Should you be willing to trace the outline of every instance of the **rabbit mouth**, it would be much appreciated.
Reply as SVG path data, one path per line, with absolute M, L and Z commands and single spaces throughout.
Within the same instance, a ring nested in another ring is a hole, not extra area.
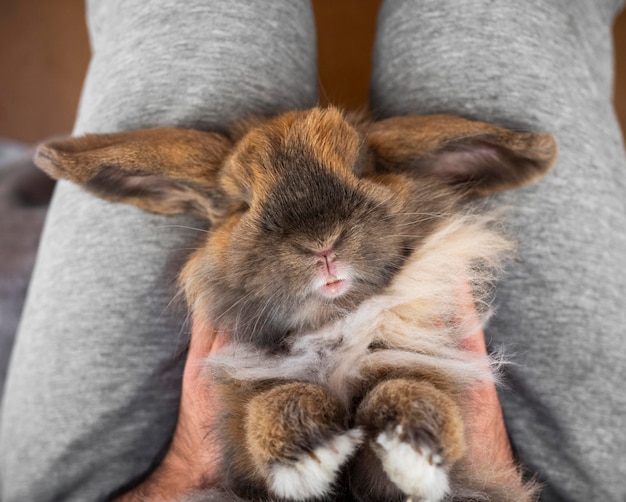
M 325 282 L 318 289 L 319 293 L 324 297 L 330 299 L 338 298 L 344 294 L 349 290 L 351 285 L 351 281 L 347 278 L 340 278 L 333 276 L 328 276 Z

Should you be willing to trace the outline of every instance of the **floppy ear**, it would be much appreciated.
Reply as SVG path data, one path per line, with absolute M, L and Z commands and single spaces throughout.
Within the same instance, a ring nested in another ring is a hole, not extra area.
M 375 170 L 380 173 L 405 173 L 417 176 L 435 176 L 452 185 L 459 185 L 467 196 L 480 196 L 529 184 L 543 177 L 551 168 L 557 156 L 557 143 L 550 133 L 518 132 L 488 124 L 445 115 L 395 117 L 371 124 L 368 133 L 368 142 L 375 158 Z
M 157 128 L 108 134 L 90 135 L 53 141 L 39 146 L 35 156 L 35 164 L 55 179 L 65 178 L 78 184 L 102 198 L 115 202 L 124 202 L 155 213 L 168 214 L 188 213 L 211 220 L 219 213 L 220 195 L 216 189 L 219 168 L 231 148 L 231 142 L 222 134 L 175 128 Z

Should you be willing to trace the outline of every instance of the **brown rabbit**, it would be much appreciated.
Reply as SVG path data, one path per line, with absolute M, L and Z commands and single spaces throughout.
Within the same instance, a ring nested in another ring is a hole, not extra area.
M 464 453 L 465 390 L 491 376 L 490 360 L 461 351 L 460 340 L 481 326 L 464 306 L 469 288 L 479 311 L 484 312 L 493 273 L 511 250 L 511 244 L 494 229 L 495 218 L 471 211 L 465 199 L 531 183 L 549 171 L 557 152 L 551 134 L 516 132 L 451 116 L 408 116 L 373 122 L 348 116 L 333 108 L 316 108 L 238 124 L 228 134 L 169 128 L 96 135 L 51 142 L 39 148 L 36 163 L 54 178 L 67 178 L 99 196 L 165 214 L 188 213 L 210 220 L 211 228 L 204 245 L 191 256 L 180 277 L 191 311 L 229 335 L 231 342 L 223 353 L 206 361 L 218 383 L 225 411 L 219 435 L 223 452 L 223 489 L 196 494 L 193 500 L 286 500 L 435 501 L 452 500 L 534 501 L 535 487 L 523 484 L 519 472 L 500 465 L 476 465 Z

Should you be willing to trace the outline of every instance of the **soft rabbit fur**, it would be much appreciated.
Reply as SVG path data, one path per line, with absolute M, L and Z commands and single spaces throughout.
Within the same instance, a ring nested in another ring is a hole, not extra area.
M 217 436 L 224 452 L 222 488 L 193 495 L 193 500 L 220 501 L 250 500 L 469 501 L 480 500 L 520 502 L 535 500 L 535 486 L 522 483 L 520 473 L 508 466 L 478 465 L 465 455 L 464 425 L 466 389 L 491 378 L 491 360 L 462 351 L 460 341 L 480 328 L 481 320 L 473 316 L 472 302 L 484 315 L 493 275 L 513 247 L 497 230 L 497 219 L 471 210 L 465 199 L 534 182 L 549 170 L 557 153 L 554 138 L 548 133 L 523 133 L 445 115 L 397 117 L 375 123 L 347 115 L 334 108 L 316 108 L 238 124 L 228 134 L 169 128 L 70 138 L 41 146 L 35 161 L 54 178 L 68 178 L 103 198 L 166 214 L 188 213 L 210 220 L 211 228 L 204 245 L 193 254 L 181 273 L 181 284 L 193 314 L 228 334 L 232 343 L 206 364 L 220 387 L 225 413 Z

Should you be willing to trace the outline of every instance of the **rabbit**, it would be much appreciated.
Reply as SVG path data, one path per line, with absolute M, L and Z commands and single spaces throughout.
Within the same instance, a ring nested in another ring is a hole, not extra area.
M 227 133 L 175 128 L 157 128 L 56 140 L 39 146 L 35 163 L 54 179 L 64 178 L 109 201 L 127 203 L 158 214 L 192 214 L 211 223 L 203 245 L 190 256 L 179 277 L 191 313 L 225 333 L 230 343 L 220 354 L 206 359 L 206 370 L 215 381 L 225 410 L 217 435 L 223 454 L 221 487 L 191 495 L 189 501 L 261 501 L 344 500 L 373 501 L 535 501 L 538 487 L 523 480 L 519 470 L 511 466 L 479 465 L 466 455 L 465 425 L 467 389 L 493 378 L 494 359 L 461 350 L 462 339 L 480 328 L 489 313 L 490 286 L 515 245 L 501 232 L 500 215 L 477 209 L 472 199 L 538 181 L 552 168 L 558 149 L 553 135 L 543 132 L 519 132 L 450 115 L 402 116 L 376 121 L 329 106 L 238 122 Z

